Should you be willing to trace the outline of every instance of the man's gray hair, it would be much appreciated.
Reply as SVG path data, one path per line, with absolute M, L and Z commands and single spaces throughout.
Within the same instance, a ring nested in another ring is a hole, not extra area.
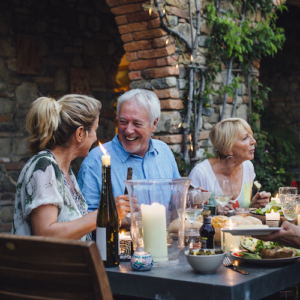
M 126 102 L 135 101 L 139 102 L 148 112 L 150 122 L 151 126 L 155 120 L 160 118 L 161 110 L 160 102 L 156 94 L 155 93 L 148 90 L 142 89 L 133 89 L 131 90 L 126 92 L 118 98 L 117 105 L 117 114 L 119 119 L 121 105 Z

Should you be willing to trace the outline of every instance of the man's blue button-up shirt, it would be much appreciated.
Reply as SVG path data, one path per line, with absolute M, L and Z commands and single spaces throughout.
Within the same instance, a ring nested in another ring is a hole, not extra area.
M 111 157 L 111 178 L 114 197 L 124 194 L 125 186 L 124 181 L 126 180 L 128 167 L 133 167 L 133 175 L 132 179 L 153 179 L 180 178 L 180 176 L 174 156 L 168 145 L 161 141 L 150 139 L 149 144 L 149 149 L 143 158 L 137 155 L 131 154 L 129 153 L 123 148 L 116 135 L 112 141 L 104 144 L 104 148 Z M 86 200 L 90 211 L 97 209 L 99 205 L 100 195 L 102 187 L 102 156 L 103 154 L 99 147 L 95 147 L 84 160 L 80 169 L 77 180 L 82 193 Z

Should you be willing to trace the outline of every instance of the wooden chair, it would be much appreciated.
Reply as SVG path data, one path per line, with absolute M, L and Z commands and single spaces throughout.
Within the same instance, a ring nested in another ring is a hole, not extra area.
M 5 234 L 0 234 L 0 299 L 36 299 L 44 300 L 63 299 L 94 299 L 113 300 L 112 294 L 110 288 L 103 263 L 100 256 L 97 245 L 93 242 L 83 242 L 52 238 L 25 236 L 20 236 Z

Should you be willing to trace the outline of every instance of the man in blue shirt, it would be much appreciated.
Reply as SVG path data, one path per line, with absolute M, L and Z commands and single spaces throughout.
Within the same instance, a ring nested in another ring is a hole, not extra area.
M 128 166 L 133 168 L 133 179 L 175 178 L 180 178 L 177 165 L 173 154 L 168 145 L 161 141 L 150 139 L 155 130 L 160 116 L 160 102 L 155 93 L 147 90 L 137 89 L 133 89 L 123 94 L 118 100 L 117 108 L 118 122 L 118 134 L 109 142 L 103 145 L 107 152 L 111 157 L 111 175 L 113 192 L 115 199 L 120 219 L 126 216 L 130 211 L 128 195 L 123 195 L 125 188 L 124 180 L 126 180 Z M 98 209 L 102 184 L 102 152 L 99 147 L 95 147 L 89 154 L 82 164 L 78 176 L 78 183 L 91 211 Z

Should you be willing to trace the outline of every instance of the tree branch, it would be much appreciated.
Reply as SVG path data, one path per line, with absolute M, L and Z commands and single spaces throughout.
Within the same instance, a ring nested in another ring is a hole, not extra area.
M 192 52 L 192 47 L 186 38 L 178 32 L 173 29 L 169 27 L 168 26 L 164 20 L 164 16 L 165 16 L 162 12 L 160 6 L 158 2 L 158 0 L 154 0 L 154 5 L 160 9 L 158 11 L 161 23 L 161 27 L 165 30 L 170 34 L 174 34 L 173 35 L 178 37 L 179 38 L 183 41 L 184 41 L 186 45 L 190 52 Z

